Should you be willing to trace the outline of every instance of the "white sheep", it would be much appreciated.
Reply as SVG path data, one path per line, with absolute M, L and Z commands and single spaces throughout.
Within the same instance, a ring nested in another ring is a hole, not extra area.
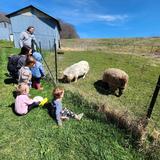
M 84 80 L 86 74 L 88 73 L 89 69 L 89 65 L 87 61 L 81 61 L 79 62 L 74 64 L 66 68 L 63 73 L 63 78 L 61 78 L 65 81 L 69 82 L 73 81 L 77 82 L 77 79 L 82 76 Z
M 108 84 L 110 90 L 114 93 L 115 93 L 118 88 L 119 90 L 119 95 L 117 96 L 120 96 L 123 92 L 126 87 L 127 87 L 128 81 L 128 74 L 122 70 L 115 68 L 108 68 L 110 69 L 106 69 L 103 75 L 102 81 Z

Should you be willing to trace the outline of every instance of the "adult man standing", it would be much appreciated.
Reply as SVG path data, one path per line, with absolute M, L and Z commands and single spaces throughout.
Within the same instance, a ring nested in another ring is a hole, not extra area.
M 29 26 L 26 31 L 22 32 L 20 35 L 20 39 L 19 44 L 22 49 L 23 46 L 27 46 L 33 49 L 34 50 L 35 50 L 36 40 L 34 33 L 35 28 L 33 26 Z

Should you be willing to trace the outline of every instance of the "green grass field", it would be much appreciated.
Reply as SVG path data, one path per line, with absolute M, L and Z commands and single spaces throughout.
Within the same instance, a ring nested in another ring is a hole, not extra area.
M 115 109 L 117 109 L 122 112 L 128 111 L 131 117 L 139 118 L 145 115 L 149 106 L 151 99 L 153 93 L 157 82 L 160 71 L 160 61 L 157 61 L 157 59 L 142 57 L 144 56 L 139 56 L 124 54 L 116 54 L 108 52 L 108 53 L 104 52 L 90 51 L 75 51 L 73 52 L 69 51 L 62 55 L 58 55 L 58 63 L 59 77 L 61 77 L 64 69 L 72 64 L 81 60 L 85 60 L 89 62 L 90 66 L 90 70 L 88 74 L 85 79 L 81 79 L 76 83 L 67 84 L 63 84 L 65 88 L 70 90 L 76 93 L 78 92 L 89 101 L 94 102 L 98 104 L 104 104 L 109 107 Z M 108 68 L 119 68 L 127 72 L 129 76 L 129 83 L 127 89 L 121 97 L 117 97 L 113 95 L 106 95 L 96 89 L 95 82 L 102 79 L 103 72 Z M 159 114 L 160 104 L 160 99 L 158 95 L 157 101 L 154 108 L 151 121 L 153 121 L 156 128 L 160 128 Z M 51 61 L 50 65 L 54 69 L 53 62 L 53 58 L 49 57 L 49 61 Z
M 158 64 L 153 65 L 152 60 L 131 56 L 123 55 L 116 55 L 93 52 L 68 52 L 63 55 L 59 56 L 59 73 L 68 65 L 82 58 L 89 61 L 91 69 L 85 80 L 79 80 L 78 83 L 74 83 L 70 85 L 66 84 L 65 86 L 66 90 L 70 90 L 73 92 L 66 91 L 63 104 L 77 113 L 84 112 L 84 118 L 79 122 L 72 120 L 65 122 L 62 128 L 58 128 L 54 120 L 49 115 L 47 109 L 43 108 L 37 108 L 33 110 L 25 116 L 16 116 L 13 112 L 11 106 L 14 102 L 13 91 L 15 90 L 15 86 L 9 81 L 6 75 L 7 71 L 6 67 L 8 55 L 12 53 L 18 53 L 19 50 L 12 48 L 6 48 L 11 45 L 5 42 L 0 49 L 0 66 L 1 70 L 0 75 L 1 76 L 0 83 L 0 136 L 0 159 L 8 160 L 12 159 L 19 160 L 17 159 L 23 160 L 32 159 L 37 160 L 41 159 L 46 160 L 60 159 L 79 160 L 88 160 L 92 159 L 97 160 L 112 160 L 116 159 L 121 160 L 129 160 L 158 159 L 160 156 L 152 151 L 143 151 L 141 152 L 133 147 L 131 143 L 133 139 L 128 135 L 126 135 L 124 131 L 111 124 L 106 122 L 104 114 L 97 112 L 91 102 L 93 101 L 97 103 L 104 101 L 103 103 L 107 103 L 110 105 L 119 109 L 125 107 L 132 112 L 135 111 L 134 114 L 138 116 L 144 113 L 146 107 L 143 102 L 146 102 L 146 97 L 151 94 L 155 86 L 157 76 L 157 72 L 160 69 Z M 93 83 L 97 80 L 101 78 L 101 73 L 105 68 L 115 64 L 125 70 L 129 73 L 130 79 L 128 88 L 123 96 L 119 98 L 112 96 L 108 96 L 102 95 L 95 90 Z M 51 92 L 52 92 L 53 84 L 43 80 L 44 91 L 37 91 L 31 88 L 31 97 L 38 95 L 52 99 Z M 155 113 L 159 114 L 157 104 L 154 111 L 153 120 L 158 118 Z M 137 81 L 138 77 L 143 82 L 139 84 Z M 138 72 L 135 77 L 135 70 Z M 140 77 L 138 73 L 140 74 L 145 73 Z M 145 69 L 148 65 L 150 69 Z M 143 100 L 142 95 L 146 95 Z M 54 63 L 50 61 L 46 61 L 49 63 Z M 81 94 L 85 100 L 82 100 Z M 142 83 L 144 89 L 141 88 Z M 135 98 L 140 96 L 140 98 Z

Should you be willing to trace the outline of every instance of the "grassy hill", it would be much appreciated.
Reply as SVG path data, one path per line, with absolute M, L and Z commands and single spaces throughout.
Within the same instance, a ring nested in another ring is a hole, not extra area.
M 131 106 L 129 110 L 134 111 L 138 110 L 140 112 L 145 110 L 143 106 L 142 109 L 138 109 L 139 106 L 144 105 L 144 100 L 141 100 L 141 95 L 145 92 L 140 93 L 142 88 L 141 86 L 144 82 L 144 90 L 147 90 L 147 94 L 149 96 L 155 85 L 157 69 L 159 70 L 159 65 L 156 61 L 153 67 L 152 64 L 152 60 L 146 59 L 139 59 L 139 57 L 118 55 L 118 57 L 109 52 L 109 54 L 98 52 L 67 52 L 63 55 L 58 56 L 59 75 L 64 68 L 70 64 L 83 58 L 89 61 L 92 69 L 84 81 L 80 80 L 76 83 L 69 85 L 68 84 L 64 85 L 66 90 L 63 104 L 77 113 L 84 112 L 84 118 L 79 122 L 72 120 L 65 122 L 62 128 L 58 128 L 55 121 L 49 116 L 47 108 L 37 108 L 31 111 L 28 115 L 19 117 L 13 113 L 12 108 L 14 101 L 13 93 L 15 90 L 15 86 L 6 75 L 7 71 L 6 68 L 8 55 L 12 53 L 18 53 L 19 50 L 11 47 L 13 46 L 9 43 L 3 42 L 3 45 L 0 45 L 0 66 L 1 70 L 0 75 L 1 76 L 0 83 L 1 90 L 0 91 L 0 136 L 1 134 L 0 143 L 0 159 L 8 159 L 23 160 L 32 159 L 36 160 L 43 159 L 49 160 L 56 159 L 82 160 L 89 159 L 93 159 L 97 160 L 102 159 L 111 160 L 115 159 L 122 160 L 127 160 L 135 159 L 139 160 L 146 159 L 158 159 L 159 157 L 158 152 L 156 147 L 149 147 L 148 149 L 142 148 L 139 150 L 132 146 L 133 138 L 109 122 L 107 124 L 105 115 L 97 111 L 92 101 L 99 103 L 98 101 L 94 101 L 94 99 L 101 100 L 108 99 L 107 102 L 113 103 L 113 107 Z M 122 97 L 118 99 L 113 96 L 106 96 L 96 92 L 93 84 L 96 80 L 101 78 L 101 72 L 106 67 L 110 66 L 112 64 L 118 64 L 115 66 L 127 69 L 126 65 L 129 66 L 127 70 L 134 78 L 131 77 L 128 89 Z M 37 95 L 44 97 L 48 97 L 51 102 L 52 97 L 51 94 L 53 86 L 51 82 L 43 80 L 44 91 L 37 91 L 31 88 L 31 96 L 33 97 Z M 54 68 L 52 59 L 53 55 L 46 53 L 46 59 L 50 67 Z M 146 73 L 141 77 L 142 83 L 134 83 L 142 72 Z M 138 71 L 135 78 L 134 75 L 136 67 Z M 140 97 L 140 101 L 131 101 L 139 99 L 132 96 Z M 147 66 L 151 67 L 150 71 L 146 71 Z M 158 114 L 158 110 L 153 112 Z M 132 62 L 134 67 L 131 66 Z M 133 108 L 137 105 L 136 109 Z M 100 63 L 94 63 L 96 62 L 102 62 Z
M 62 48 L 66 50 L 70 50 L 75 51 L 73 50 L 80 51 L 95 51 L 110 52 L 126 54 L 135 54 L 139 55 L 156 57 L 160 57 L 160 38 L 123 38 L 119 39 L 113 38 L 115 39 L 67 39 L 69 40 L 63 39 L 62 42 Z

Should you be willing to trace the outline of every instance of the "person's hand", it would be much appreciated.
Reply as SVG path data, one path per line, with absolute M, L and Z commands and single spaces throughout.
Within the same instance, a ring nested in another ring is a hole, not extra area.
M 40 78 L 42 79 L 46 79 L 46 76 L 45 75 Z
M 61 116 L 61 119 L 64 120 L 69 120 L 69 117 L 65 116 Z

